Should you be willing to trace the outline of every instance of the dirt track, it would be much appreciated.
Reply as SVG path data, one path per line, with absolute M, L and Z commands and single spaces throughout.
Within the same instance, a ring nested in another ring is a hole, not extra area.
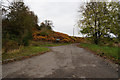
M 89 52 L 82 48 L 77 47 L 75 44 L 71 44 L 71 45 L 60 46 L 56 47 L 51 47 L 52 51 L 44 54 L 27 59 L 20 61 L 13 62 L 11 63 L 5 64 L 1 67 L 3 67 L 3 78 L 39 78 L 43 77 L 50 78 L 74 78 L 72 77 L 79 78 L 117 78 L 118 76 L 118 72 L 116 70 L 116 65 L 111 63 L 110 64 L 112 65 L 110 65 L 103 59 Z

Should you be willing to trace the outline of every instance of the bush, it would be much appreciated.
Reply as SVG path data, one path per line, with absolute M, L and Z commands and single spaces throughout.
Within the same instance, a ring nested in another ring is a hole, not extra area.
M 28 46 L 29 44 L 29 39 L 28 38 L 24 38 L 22 42 L 24 46 Z
M 4 40 L 2 44 L 3 48 L 3 53 L 6 53 L 11 50 L 18 49 L 19 47 L 18 43 L 16 41 L 10 40 Z
M 47 36 L 50 35 L 46 32 L 42 32 L 38 35 L 43 36 Z
M 32 33 L 30 32 L 28 32 L 26 36 L 23 38 L 22 43 L 24 46 L 28 46 L 29 44 L 29 40 L 33 39 L 32 38 Z
M 72 37 L 66 34 L 65 34 L 58 32 L 51 31 L 45 30 L 40 30 L 42 31 L 37 32 L 39 31 L 34 32 L 33 35 L 33 40 L 38 41 L 42 40 L 46 41 L 55 42 L 62 42 L 66 43 L 70 42 L 74 43 L 75 42 L 80 42 L 86 40 L 84 38 L 78 37 Z M 56 39 L 61 39 L 58 41 L 56 41 Z

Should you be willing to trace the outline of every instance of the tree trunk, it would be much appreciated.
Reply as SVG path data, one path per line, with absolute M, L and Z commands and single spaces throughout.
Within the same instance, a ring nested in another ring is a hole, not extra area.
M 95 13 L 95 29 L 94 42 L 96 44 L 98 44 L 98 39 L 97 35 L 98 33 L 96 27 L 97 29 L 97 22 L 96 24 L 97 20 L 97 13 Z

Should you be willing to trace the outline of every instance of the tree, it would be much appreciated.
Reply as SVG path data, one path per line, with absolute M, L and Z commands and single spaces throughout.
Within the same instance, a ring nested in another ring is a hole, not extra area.
M 119 15 L 120 9 L 120 4 L 117 2 L 110 2 L 109 6 L 108 4 L 109 12 L 109 16 L 110 14 L 109 19 L 109 24 L 111 32 L 110 30 L 110 32 L 114 34 L 118 39 L 120 42 L 120 13 Z
M 86 34 L 87 37 L 92 37 L 90 38 L 94 40 L 92 41 L 96 44 L 99 44 L 101 39 L 105 37 L 106 35 L 109 36 L 110 28 L 108 25 L 109 21 L 108 22 L 109 15 L 109 11 L 107 7 L 108 3 L 104 2 L 88 2 L 90 3 L 86 3 L 86 6 L 82 6 L 82 10 L 81 10 L 78 12 L 82 12 L 83 17 L 82 19 L 78 21 L 78 26 L 83 30 L 79 31 L 84 34 Z
M 53 24 L 51 20 L 45 20 L 44 24 L 45 22 L 45 27 L 50 30 L 52 30 Z
M 8 6 L 9 10 L 7 14 L 6 13 L 6 18 L 4 18 L 2 24 L 3 22 L 2 28 L 3 26 L 3 37 L 9 39 L 16 40 L 21 44 L 26 44 L 23 42 L 28 42 L 24 40 L 26 39 L 30 39 L 32 36 L 32 28 L 36 26 L 38 21 L 38 19 L 36 15 L 31 11 L 29 10 L 28 6 L 25 5 L 24 2 L 12 2 L 10 6 Z M 9 37 L 7 36 L 8 34 L 9 36 Z
M 40 29 L 44 28 L 48 30 L 52 30 L 53 24 L 51 20 L 46 20 L 40 24 L 41 25 L 37 27 L 38 30 L 42 30 Z

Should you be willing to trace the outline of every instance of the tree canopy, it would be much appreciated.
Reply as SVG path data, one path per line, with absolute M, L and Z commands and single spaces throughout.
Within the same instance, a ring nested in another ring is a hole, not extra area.
M 38 18 L 37 17 L 34 13 L 35 12 L 30 11 L 28 7 L 28 6 L 25 5 L 24 2 L 11 2 L 10 6 L 8 6 L 8 10 L 4 16 L 7 16 L 3 18 L 2 21 L 3 21 L 2 23 L 3 39 L 7 39 L 16 40 L 20 43 L 18 44 L 24 44 L 25 39 L 30 39 L 29 35 L 30 36 L 31 35 L 32 37 L 32 28 L 36 26 L 38 22 Z
M 82 5 L 79 12 L 82 13 L 82 17 L 83 15 L 82 20 L 81 18 L 78 22 L 78 25 L 81 29 L 80 33 L 81 32 L 82 34 L 86 34 L 87 37 L 91 37 L 92 41 L 96 44 L 100 43 L 101 39 L 105 38 L 106 37 L 110 37 L 110 33 L 114 33 L 113 34 L 117 36 L 115 37 L 119 37 L 120 29 L 118 26 L 118 17 L 119 19 L 118 15 L 119 5 L 117 2 L 90 2 L 86 3 L 83 7 Z

